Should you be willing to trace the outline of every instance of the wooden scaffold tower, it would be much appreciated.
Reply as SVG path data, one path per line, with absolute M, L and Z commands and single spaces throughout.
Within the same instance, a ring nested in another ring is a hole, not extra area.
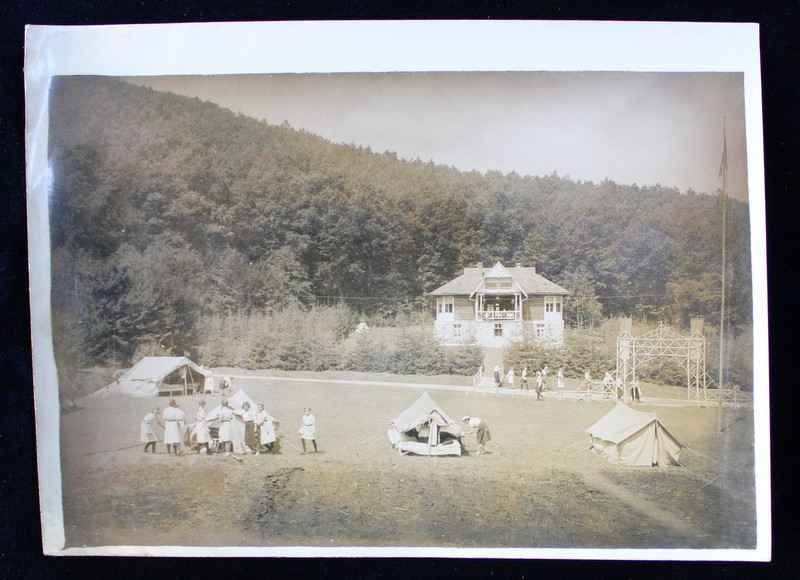
M 684 336 L 661 324 L 654 330 L 637 337 L 631 336 L 630 325 L 621 332 L 617 339 L 617 377 L 622 378 L 623 399 L 632 400 L 631 389 L 637 379 L 637 369 L 643 364 L 656 358 L 668 358 L 680 361 L 686 373 L 688 403 L 701 404 L 719 399 L 717 389 L 707 390 L 710 379 L 706 373 L 706 362 L 705 339 L 703 335 L 703 319 L 692 319 L 690 335 Z

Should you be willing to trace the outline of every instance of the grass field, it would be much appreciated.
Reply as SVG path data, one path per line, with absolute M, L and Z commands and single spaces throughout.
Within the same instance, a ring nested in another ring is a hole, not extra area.
M 154 404 L 164 408 L 167 399 L 81 398 L 78 409 L 61 416 L 62 483 L 67 547 L 118 545 L 234 546 L 294 546 L 579 547 L 610 548 L 750 548 L 755 545 L 755 527 L 752 417 L 749 411 L 725 408 L 723 433 L 717 433 L 717 409 L 647 406 L 647 397 L 674 396 L 657 386 L 643 385 L 645 400 L 638 408 L 653 411 L 684 446 L 680 467 L 633 468 L 609 464 L 590 453 L 585 430 L 613 407 L 611 402 L 536 400 L 530 396 L 467 393 L 462 389 L 432 389 L 428 392 L 453 419 L 466 415 L 483 417 L 494 435 L 487 455 L 476 455 L 472 436 L 465 441 L 469 455 L 453 458 L 402 456 L 389 447 L 386 423 L 415 401 L 425 387 L 385 386 L 325 382 L 331 380 L 372 380 L 384 382 L 466 384 L 464 378 L 395 377 L 347 373 L 281 373 L 287 378 L 306 377 L 319 382 L 236 378 L 235 383 L 280 420 L 281 453 L 243 457 L 241 463 L 223 455 L 207 456 L 188 452 L 180 457 L 168 456 L 160 442 L 157 455 L 143 453 L 138 440 L 140 419 Z M 314 408 L 320 453 L 301 455 L 297 430 L 305 406 Z M 189 417 L 194 417 L 198 396 L 176 398 Z M 222 396 L 206 396 L 209 410 L 217 405 Z M 219 369 L 218 374 L 237 374 L 236 369 Z M 568 380 L 568 390 L 579 383 Z

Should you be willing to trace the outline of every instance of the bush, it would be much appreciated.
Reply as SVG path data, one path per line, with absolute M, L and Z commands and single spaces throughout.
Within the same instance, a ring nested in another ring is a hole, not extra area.
M 399 374 L 456 374 L 468 376 L 474 374 L 484 359 L 481 348 L 470 346 L 443 349 L 428 331 L 403 328 L 398 331 L 400 337 L 394 343 L 373 334 L 351 336 L 357 318 L 345 307 L 331 307 L 316 307 L 306 311 L 299 308 L 289 308 L 270 314 L 265 313 L 205 318 L 199 324 L 205 337 L 203 346 L 197 348 L 197 362 L 209 366 L 239 366 L 250 368 L 321 371 L 335 368 L 363 372 L 387 372 Z
M 515 344 L 507 350 L 504 359 L 505 369 L 515 368 L 518 372 L 526 366 L 531 371 L 541 369 L 546 363 L 554 373 L 561 367 L 565 377 L 582 378 L 587 370 L 594 378 L 601 378 L 606 371 L 615 369 L 615 343 L 609 343 L 592 330 L 567 330 L 564 346 L 560 348 L 552 348 L 526 342 Z
M 389 372 L 399 374 L 424 374 L 428 375 L 451 374 L 472 376 L 483 362 L 483 352 L 479 347 L 471 346 L 444 348 L 435 341 L 431 335 L 423 331 L 419 332 L 403 329 L 397 343 L 392 344 L 373 336 L 358 336 L 348 349 L 342 353 L 341 369 L 368 372 Z
M 421 374 L 426 375 L 443 374 L 445 367 L 445 357 L 441 346 L 429 334 L 413 333 L 404 330 L 399 341 L 390 352 L 387 358 L 387 372 L 399 374 Z
M 460 347 L 449 348 L 445 350 L 445 373 L 455 375 L 471 376 L 475 374 L 481 365 L 483 364 L 484 356 L 483 350 L 479 347 L 475 346 L 458 346 Z
M 344 370 L 349 370 L 363 372 L 385 372 L 388 367 L 389 352 L 387 344 L 381 340 L 376 340 L 372 337 L 368 335 L 357 336 L 354 344 L 348 349 L 342 353 L 341 358 L 340 367 Z

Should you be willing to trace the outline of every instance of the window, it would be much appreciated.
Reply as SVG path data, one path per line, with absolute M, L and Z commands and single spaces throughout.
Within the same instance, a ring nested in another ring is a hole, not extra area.
M 545 325 L 541 323 L 537 323 L 535 326 L 535 335 L 537 339 L 541 339 L 544 337 L 545 331 Z
M 454 311 L 454 297 L 443 297 L 438 304 L 439 308 L 438 312 L 441 313 L 452 314 Z
M 545 298 L 545 313 L 561 313 L 562 309 L 562 297 L 558 296 L 549 296 Z
M 494 336 L 497 337 L 501 337 L 503 334 L 503 324 L 501 323 L 496 323 L 494 326 Z
M 462 325 L 460 324 L 457 324 L 453 325 L 453 334 L 454 338 L 461 338 L 462 336 Z

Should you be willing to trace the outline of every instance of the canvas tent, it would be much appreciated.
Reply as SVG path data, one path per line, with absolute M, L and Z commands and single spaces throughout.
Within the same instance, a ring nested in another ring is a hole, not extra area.
M 121 376 L 114 382 L 93 393 L 94 396 L 105 396 L 111 394 L 119 394 L 137 397 L 157 397 L 167 384 L 173 384 L 178 388 L 192 384 L 204 384 L 206 379 L 212 376 L 211 371 L 202 368 L 186 357 L 145 357 Z
M 409 407 L 390 422 L 389 439 L 393 446 L 400 452 L 431 456 L 448 455 L 460 456 L 462 452 L 460 440 L 463 434 L 458 424 L 450 418 L 438 404 L 425 392 Z
M 234 453 L 247 453 L 248 451 L 244 443 L 244 424 L 240 416 L 234 413 L 234 419 L 231 423 L 231 440 Z M 252 410 L 256 410 L 257 406 L 255 402 L 251 399 L 243 389 L 239 389 L 236 393 L 227 398 L 229 407 L 235 412 L 241 410 L 244 402 L 248 402 Z M 219 405 L 206 414 L 206 425 L 208 428 L 217 426 L 217 419 L 220 417 L 221 405 Z M 194 424 L 190 427 L 194 429 Z
M 586 431 L 590 434 L 592 450 L 612 463 L 639 466 L 652 466 L 679 465 L 679 457 L 682 446 L 658 420 L 655 413 L 647 413 L 635 410 L 622 403 L 618 403 L 614 408 Z

